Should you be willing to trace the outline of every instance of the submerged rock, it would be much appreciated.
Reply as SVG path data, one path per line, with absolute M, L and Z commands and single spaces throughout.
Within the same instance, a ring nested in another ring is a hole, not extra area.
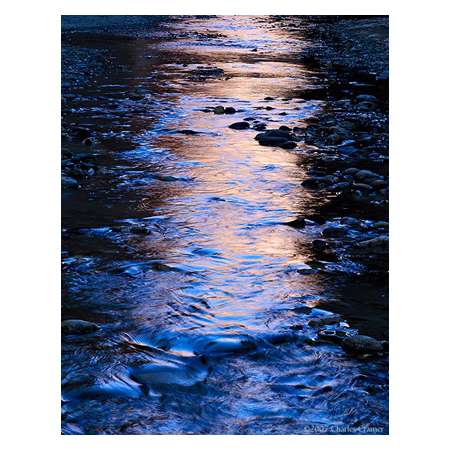
M 201 382 L 207 378 L 208 374 L 208 367 L 202 362 L 200 358 L 191 358 L 191 360 L 183 361 L 167 361 L 165 360 L 157 361 L 132 369 L 130 374 L 133 380 L 145 385 L 175 385 L 189 387 Z
M 295 333 L 289 332 L 285 332 L 281 333 L 277 333 L 269 335 L 266 338 L 267 341 L 273 345 L 278 345 L 292 342 L 297 341 L 298 337 Z
M 257 345 L 253 340 L 248 337 L 236 336 L 225 336 L 223 337 L 219 337 L 210 342 L 205 346 L 204 351 L 205 355 L 216 355 L 234 353 L 239 353 L 249 351 L 256 349 Z
M 92 322 L 76 319 L 69 319 L 71 320 L 66 320 L 62 322 L 61 328 L 63 334 L 86 334 L 94 332 L 100 329 L 99 325 Z

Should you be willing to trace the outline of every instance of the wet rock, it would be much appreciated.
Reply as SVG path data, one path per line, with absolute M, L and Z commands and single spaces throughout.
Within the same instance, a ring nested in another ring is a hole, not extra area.
M 373 189 L 372 186 L 364 183 L 355 183 L 354 185 L 353 183 L 353 188 L 358 190 L 365 191 L 370 191 Z
M 268 96 L 264 98 L 265 101 L 269 101 L 276 100 L 272 97 Z
M 279 130 L 269 130 L 259 134 L 255 136 L 255 140 L 261 141 L 262 140 L 266 138 L 271 138 L 273 137 L 282 138 L 286 141 L 293 139 L 293 135 L 288 131 L 277 129 Z
M 331 145 L 336 145 L 340 144 L 344 141 L 345 137 L 337 133 L 331 133 L 327 138 L 327 143 Z
M 307 179 L 306 179 L 300 184 L 304 187 L 308 189 L 315 189 L 320 187 L 320 180 L 316 178 L 309 178 Z
M 361 222 L 357 218 L 351 217 L 344 217 L 340 219 L 340 223 L 352 227 L 357 228 L 361 227 Z
M 69 373 L 62 381 L 61 386 L 65 389 L 72 389 L 77 388 L 81 386 L 89 386 L 94 384 L 96 380 L 94 376 L 90 374 L 82 373 Z
M 82 141 L 86 139 L 91 137 L 91 133 L 88 129 L 81 127 L 75 127 L 70 130 L 70 132 L 71 136 L 77 140 Z
M 308 324 L 309 326 L 317 328 L 321 327 L 325 325 L 329 325 L 338 323 L 341 321 L 341 317 L 338 315 L 329 315 L 331 316 L 320 317 L 309 320 Z
M 297 147 L 294 141 L 292 140 L 296 138 L 293 134 L 286 130 L 279 129 L 277 130 L 269 130 L 262 133 L 256 134 L 255 138 L 259 143 L 260 145 L 267 146 L 274 146 L 289 149 Z
M 387 253 L 389 250 L 389 240 L 388 236 L 384 235 L 383 236 L 379 236 L 375 238 L 359 242 L 357 245 L 358 248 L 377 253 Z
M 381 176 L 369 170 L 358 170 L 354 175 L 355 179 L 362 181 L 365 180 L 371 180 L 375 178 L 379 179 L 380 177 Z
M 371 111 L 375 109 L 377 105 L 375 104 L 377 103 L 366 101 L 362 101 L 364 102 L 359 102 L 357 105 L 357 109 L 361 111 Z
M 380 189 L 386 188 L 388 186 L 388 182 L 384 180 L 380 179 L 375 179 L 370 183 L 373 188 L 377 190 Z
M 224 114 L 225 112 L 225 108 L 222 106 L 216 106 L 213 110 L 214 114 Z
M 373 222 L 372 228 L 377 229 L 385 229 L 389 228 L 389 223 L 385 221 L 378 221 L 374 223 Z
M 61 182 L 63 190 L 64 189 L 75 189 L 78 187 L 78 183 L 77 180 L 69 176 L 64 176 L 64 174 L 61 178 Z
M 341 344 L 343 348 L 351 352 L 361 354 L 374 353 L 383 352 L 383 343 L 371 337 L 362 335 L 356 335 L 354 336 L 349 336 L 343 339 Z
M 361 94 L 357 96 L 356 99 L 359 102 L 373 102 L 373 103 L 377 102 L 377 98 L 375 96 L 366 94 Z
M 318 339 L 321 341 L 337 343 L 341 343 L 343 339 L 347 336 L 345 332 L 340 332 L 340 330 L 335 330 L 323 329 L 318 331 Z
M 356 153 L 362 151 L 353 145 L 356 142 L 352 141 L 345 141 L 345 142 L 338 146 L 338 150 L 341 154 L 349 156 L 356 154 Z
M 348 182 L 345 181 L 341 182 L 331 185 L 328 189 L 334 192 L 338 192 L 347 190 L 351 187 L 351 183 L 349 182 Z
M 63 334 L 86 334 L 94 332 L 99 330 L 100 328 L 98 325 L 92 322 L 76 319 L 64 320 L 61 325 L 61 329 Z
M 197 77 L 211 78 L 220 77 L 224 75 L 224 70 L 216 67 L 200 67 L 190 72 L 192 73 L 191 74 Z
M 322 240 L 317 239 L 312 241 L 313 250 L 320 253 L 324 252 L 330 249 L 330 247 L 326 240 Z
M 330 237 L 333 238 L 347 236 L 348 232 L 347 228 L 342 227 L 338 226 L 329 226 L 322 231 L 322 235 L 326 237 Z
M 185 129 L 183 130 L 179 130 L 176 132 L 182 134 L 187 135 L 195 135 L 200 134 L 200 132 L 189 129 Z
M 177 271 L 177 269 L 162 263 L 158 262 L 153 262 L 151 265 L 152 270 L 164 272 Z
M 273 345 L 279 345 L 296 341 L 297 339 L 297 335 L 293 333 L 285 332 L 283 333 L 278 333 L 267 336 L 266 339 L 269 342 Z
M 360 169 L 352 167 L 353 168 L 349 168 L 343 171 L 343 174 L 348 175 L 352 175 L 352 176 L 356 174 L 356 173 L 360 171 Z
M 224 113 L 227 114 L 232 114 L 236 113 L 236 109 L 232 107 L 227 107 L 224 109 Z
M 291 128 L 287 126 L 283 125 L 279 127 L 279 130 L 284 131 L 290 132 L 291 130 Z
M 229 128 L 237 130 L 242 130 L 250 128 L 250 124 L 247 122 L 237 122 L 230 125 Z
M 263 123 L 258 123 L 254 124 L 252 128 L 257 131 L 262 131 L 266 129 L 267 125 Z
M 133 226 L 130 228 L 130 232 L 134 234 L 145 235 L 146 235 L 150 234 L 149 230 L 143 225 L 135 225 L 137 226 Z
M 305 100 L 322 100 L 326 98 L 327 96 L 327 89 L 325 88 L 317 87 L 319 88 L 303 89 L 301 91 L 297 92 L 297 96 Z
M 287 140 L 281 137 L 275 137 L 267 136 L 269 137 L 264 137 L 258 140 L 259 144 L 263 146 L 267 146 L 278 147 L 288 142 Z
M 295 142 L 291 141 L 286 141 L 280 144 L 279 143 L 279 147 L 285 149 L 293 149 L 297 147 L 297 144 Z
M 291 227 L 299 229 L 305 228 L 306 224 L 306 222 L 304 218 L 300 217 L 288 222 L 282 224 L 286 225 L 291 226 Z

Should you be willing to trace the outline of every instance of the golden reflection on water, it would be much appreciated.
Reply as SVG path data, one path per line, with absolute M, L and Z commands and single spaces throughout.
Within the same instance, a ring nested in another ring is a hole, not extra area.
M 299 64 L 264 60 L 264 50 L 256 56 L 249 56 L 223 46 L 193 46 L 173 47 L 174 56 L 185 54 L 193 55 L 202 61 L 214 61 L 213 65 L 224 69 L 231 79 L 181 83 L 189 68 L 177 68 L 179 81 L 175 75 L 172 82 L 180 82 L 177 95 L 171 97 L 174 107 L 169 121 L 162 115 L 155 128 L 177 130 L 189 129 L 202 133 L 194 136 L 172 133 L 154 133 L 148 142 L 149 146 L 168 150 L 175 163 L 165 168 L 166 174 L 192 179 L 191 183 L 162 183 L 156 188 L 165 190 L 166 201 L 162 204 L 162 214 L 175 218 L 182 226 L 179 239 L 165 256 L 168 262 L 183 264 L 204 270 L 208 273 L 200 292 L 213 306 L 208 318 L 215 326 L 237 328 L 243 326 L 250 328 L 257 323 L 256 317 L 278 298 L 288 295 L 291 287 L 280 271 L 291 266 L 303 267 L 309 257 L 300 250 L 305 245 L 303 232 L 279 224 L 297 217 L 311 199 L 300 184 L 306 175 L 299 165 L 299 154 L 280 149 L 260 146 L 254 138 L 257 132 L 253 130 L 236 131 L 228 128 L 230 124 L 251 116 L 266 123 L 269 128 L 277 128 L 281 125 L 300 126 L 304 105 L 295 99 L 282 100 L 302 83 L 305 72 Z M 247 30 L 233 31 L 241 41 L 268 41 L 267 31 L 251 27 Z M 236 108 L 238 112 L 232 115 L 215 115 L 202 109 L 220 104 Z M 208 321 L 198 321 L 193 313 L 189 319 L 201 327 L 208 326 Z M 284 36 L 280 33 L 269 36 L 272 41 L 282 43 Z M 155 187 L 151 185 L 147 196 L 151 197 Z M 199 249 L 210 250 L 204 254 L 194 252 Z M 267 96 L 277 98 L 269 102 L 263 99 Z M 194 229 L 195 235 L 186 230 Z M 179 161 L 187 164 L 180 167 Z M 277 50 L 272 44 L 272 52 Z M 266 110 L 269 105 L 274 109 Z

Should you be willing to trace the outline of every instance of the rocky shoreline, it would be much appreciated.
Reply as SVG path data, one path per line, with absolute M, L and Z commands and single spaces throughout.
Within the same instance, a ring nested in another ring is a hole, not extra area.
M 388 270 L 388 228 L 389 182 L 388 91 L 389 78 L 388 63 L 388 16 L 311 16 L 297 24 L 290 21 L 289 27 L 296 27 L 314 44 L 301 57 L 302 62 L 318 74 L 321 81 L 317 87 L 303 93 L 302 97 L 326 101 L 326 106 L 321 114 L 309 119 L 304 130 L 304 143 L 318 148 L 308 165 L 310 177 L 302 183 L 305 188 L 320 191 L 328 200 L 317 214 L 310 218 L 319 223 L 328 223 L 322 233 L 324 239 L 312 242 L 312 249 L 322 258 L 348 257 L 365 265 L 371 273 L 386 274 Z

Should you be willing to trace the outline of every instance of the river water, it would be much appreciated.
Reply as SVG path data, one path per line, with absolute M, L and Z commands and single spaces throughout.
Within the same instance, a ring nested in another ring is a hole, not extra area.
M 358 267 L 331 267 L 326 273 L 315 271 L 309 243 L 320 235 L 321 226 L 309 226 L 300 230 L 281 224 L 313 211 L 324 199 L 300 186 L 306 175 L 304 161 L 315 149 L 301 144 L 294 151 L 262 146 L 254 139 L 256 130 L 232 130 L 228 125 L 250 117 L 276 128 L 282 125 L 304 127 L 302 120 L 321 112 L 322 102 L 296 99 L 295 91 L 318 83 L 317 76 L 294 60 L 309 44 L 266 18 L 232 16 L 178 19 L 132 38 L 100 38 L 90 34 L 63 44 L 63 121 L 95 130 L 96 142 L 91 148 L 63 138 L 63 150 L 76 155 L 94 154 L 96 171 L 75 190 L 63 191 L 63 286 L 62 319 L 86 319 L 100 324 L 100 331 L 89 335 L 69 335 L 62 338 L 63 428 L 64 433 L 113 434 L 256 434 L 387 433 L 387 362 L 384 357 L 363 359 L 347 355 L 338 344 L 317 341 L 317 329 L 308 325 L 310 318 L 324 317 L 336 310 L 336 303 L 365 296 L 364 319 L 351 321 L 351 315 L 328 327 L 351 333 L 379 310 L 369 300 L 378 296 L 380 290 L 355 279 Z M 235 107 L 236 114 L 215 114 L 206 109 L 220 105 Z M 197 134 L 184 134 L 179 130 L 194 130 Z M 224 73 L 210 71 L 219 67 Z

